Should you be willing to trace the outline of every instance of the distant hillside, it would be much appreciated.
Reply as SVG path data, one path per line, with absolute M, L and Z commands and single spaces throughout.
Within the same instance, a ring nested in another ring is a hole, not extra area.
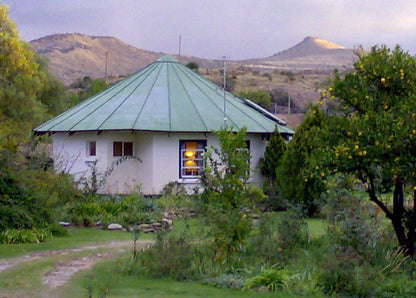
M 286 69 L 294 71 L 307 70 L 331 70 L 335 68 L 342 69 L 348 69 L 352 67 L 353 63 L 356 59 L 352 49 L 347 49 L 334 43 L 322 39 L 317 37 L 306 37 L 304 40 L 292 47 L 284 51 L 278 53 L 270 57 L 262 59 L 254 59 L 246 61 L 254 67 L 265 67 L 282 69 Z
M 107 56 L 107 75 L 116 77 L 128 75 L 135 72 L 166 54 L 142 50 L 125 43 L 118 39 L 113 37 L 92 36 L 74 33 L 72 34 L 55 34 L 37 39 L 30 42 L 36 51 L 46 57 L 49 61 L 49 68 L 58 78 L 68 85 L 78 78 L 89 76 L 92 78 L 101 78 L 105 76 L 105 72 L 106 54 Z M 194 57 L 181 57 L 179 60 L 184 63 L 191 61 L 196 61 L 201 67 L 214 68 L 221 66 L 221 61 L 207 60 Z

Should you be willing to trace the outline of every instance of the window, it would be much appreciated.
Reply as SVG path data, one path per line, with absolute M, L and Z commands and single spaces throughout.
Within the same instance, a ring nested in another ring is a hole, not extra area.
M 87 152 L 88 156 L 96 156 L 96 141 L 89 141 L 88 143 L 88 147 Z
M 245 151 L 247 154 L 247 159 L 246 161 L 248 165 L 249 169 L 246 173 L 245 173 L 248 178 L 250 177 L 250 161 L 251 157 L 250 150 L 250 140 L 246 140 L 245 143 L 246 144 L 245 148 L 238 148 L 237 150 L 238 152 L 243 151 Z
M 133 156 L 133 143 L 131 142 L 114 142 L 113 145 L 113 156 Z
M 204 161 L 203 154 L 207 145 L 206 140 L 180 140 L 180 178 L 199 178 L 201 175 L 204 168 Z

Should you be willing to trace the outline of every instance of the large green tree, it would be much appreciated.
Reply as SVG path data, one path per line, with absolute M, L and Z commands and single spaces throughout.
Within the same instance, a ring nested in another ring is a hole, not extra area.
M 326 163 L 331 170 L 353 174 L 362 181 L 366 188 L 370 200 L 375 203 L 391 222 L 400 245 L 410 256 L 415 254 L 416 226 L 416 61 L 414 57 L 404 51 L 398 46 L 392 50 L 384 46 L 372 48 L 370 52 L 362 56 L 354 66 L 354 71 L 343 76 L 336 72 L 328 93 L 323 95 L 329 101 L 337 102 L 338 109 L 327 116 L 325 128 L 320 135 L 322 146 L 326 147 L 327 158 Z M 390 198 L 384 199 L 383 193 L 392 194 Z
M 281 162 L 276 170 L 276 173 L 280 195 L 290 203 L 299 204 L 306 210 L 309 216 L 313 215 L 317 209 L 318 202 L 322 193 L 325 189 L 325 170 L 323 169 L 322 150 L 320 136 L 322 129 L 323 113 L 317 107 L 313 107 L 308 113 L 303 121 L 296 131 L 293 138 L 289 143 Z
M 43 87 L 44 74 L 38 71 L 39 66 L 36 62 L 35 55 L 31 49 L 29 44 L 20 40 L 14 23 L 9 19 L 8 12 L 8 8 L 5 4 L 0 4 L 0 108 L 1 114 L 5 117 L 16 121 L 20 123 L 29 121 L 37 124 L 44 119 L 45 113 L 45 109 L 41 102 L 37 100 L 37 95 Z
M 74 194 L 71 182 L 65 175 L 56 175 L 50 167 L 52 162 L 46 153 L 45 146 L 37 146 L 38 140 L 31 137 L 31 129 L 45 119 L 48 112 L 54 113 L 53 109 L 58 106 L 49 99 L 45 90 L 48 80 L 45 72 L 41 70 L 34 53 L 28 44 L 20 40 L 14 23 L 9 19 L 8 8 L 4 5 L 0 5 L 0 229 L 43 227 L 53 222 L 55 213 L 54 207 Z M 44 103 L 40 100 L 44 98 Z

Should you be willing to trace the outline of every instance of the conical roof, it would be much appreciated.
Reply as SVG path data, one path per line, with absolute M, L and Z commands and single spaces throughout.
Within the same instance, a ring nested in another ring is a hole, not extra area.
M 36 128 L 35 133 L 95 131 L 123 130 L 140 131 L 186 132 L 209 132 L 220 129 L 224 124 L 224 93 L 221 88 L 183 65 L 173 58 L 165 56 L 118 83 Z M 230 93 L 225 92 L 227 125 L 235 129 L 246 127 L 248 133 L 269 133 L 274 131 L 276 124 L 281 133 L 294 133 L 282 121 L 250 101 L 236 97 Z

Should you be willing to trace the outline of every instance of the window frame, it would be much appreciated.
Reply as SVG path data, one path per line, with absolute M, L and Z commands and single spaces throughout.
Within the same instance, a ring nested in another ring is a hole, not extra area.
M 200 173 L 205 169 L 205 162 L 203 154 L 206 152 L 207 144 L 207 139 L 185 139 L 183 140 L 179 140 L 179 178 L 184 180 L 189 179 L 200 179 L 202 174 L 185 174 L 184 170 L 188 169 L 192 171 L 193 169 Z M 188 142 L 197 142 L 197 149 L 186 149 L 184 144 Z M 185 157 L 185 152 L 193 151 L 197 152 L 196 157 L 194 158 L 189 158 Z M 198 164 L 195 166 L 186 166 L 183 164 L 187 161 L 193 161 Z
M 87 144 L 87 157 L 96 157 L 97 155 L 97 141 L 88 141 Z M 93 152 L 92 149 L 92 148 L 94 148 Z M 94 144 L 93 146 L 91 145 Z M 95 154 L 92 154 L 93 153 Z
M 119 157 L 130 156 L 134 156 L 134 143 L 130 141 L 113 141 L 113 154 L 112 152 L 113 157 Z M 127 146 L 131 146 L 131 152 L 127 152 L 129 154 L 126 154 L 126 148 L 126 144 L 130 144 Z M 116 143 L 118 147 L 119 146 L 121 145 L 121 147 L 117 148 L 116 147 Z M 117 155 L 116 153 L 117 150 Z

